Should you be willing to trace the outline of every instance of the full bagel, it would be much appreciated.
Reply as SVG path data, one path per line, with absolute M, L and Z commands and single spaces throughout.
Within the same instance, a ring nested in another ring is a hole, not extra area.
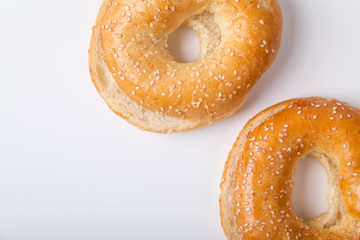
M 90 72 L 95 86 L 110 108 L 116 113 L 141 129 L 156 132 L 164 133 L 186 131 L 216 122 L 232 114 L 241 107 L 251 89 L 273 62 L 280 48 L 282 25 L 282 17 L 280 8 L 276 0 L 160 0 L 105 0 L 99 12 L 93 32 L 89 53 Z M 183 24 L 194 29 L 199 36 L 201 49 L 196 60 L 189 63 L 181 63 L 174 61 L 167 48 L 167 36 Z
M 320 98 L 291 99 L 280 103 L 261 112 L 247 123 L 235 143 L 226 163 L 221 185 L 220 207 L 222 224 L 228 240 L 251 239 L 345 239 L 349 240 L 360 239 L 360 110 L 340 101 Z M 291 200 L 291 195 L 294 184 L 292 179 L 295 169 L 296 161 L 309 153 L 322 164 L 327 172 L 330 189 L 328 197 L 329 211 L 310 221 L 304 221 L 296 215 Z

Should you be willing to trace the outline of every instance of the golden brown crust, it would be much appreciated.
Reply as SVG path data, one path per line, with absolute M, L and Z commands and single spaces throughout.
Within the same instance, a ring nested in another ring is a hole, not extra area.
M 104 99 L 107 104 L 112 111 L 140 129 L 160 133 L 166 133 L 183 131 L 187 131 L 208 124 L 204 121 L 192 121 L 177 119 L 158 113 L 153 113 L 137 104 L 137 103 L 133 101 L 125 94 L 119 88 L 115 82 L 104 60 L 103 52 L 101 46 L 100 28 L 102 19 L 106 12 L 108 2 L 105 1 L 101 7 L 97 19 L 96 24 L 93 28 L 93 32 L 89 50 L 89 64 L 91 76 L 94 84 L 97 90 Z
M 249 121 L 239 136 L 230 154 L 225 167 L 221 189 L 220 204 L 222 223 L 228 239 L 332 239 L 360 239 L 360 110 L 342 102 L 318 98 L 307 98 L 290 100 L 268 108 Z M 291 202 L 291 195 L 293 187 L 292 176 L 294 172 L 296 160 L 307 154 L 311 154 L 323 164 L 328 173 L 331 191 L 329 195 L 329 212 L 307 222 L 297 217 Z
M 90 71 L 94 85 L 106 102 L 111 110 L 132 124 L 143 130 L 145 130 L 160 133 L 169 133 L 174 132 L 187 131 L 206 125 L 213 123 L 233 114 L 243 103 L 245 99 L 242 101 L 231 111 L 212 119 L 208 119 L 188 120 L 167 116 L 161 113 L 155 113 L 139 105 L 134 101 L 133 101 L 118 87 L 105 63 L 103 53 L 101 46 L 100 27 L 100 23 L 106 12 L 107 4 L 105 1 L 99 12 L 97 23 L 94 27 L 89 52 L 89 61 Z
M 216 1 L 203 0 L 193 1 L 145 1 L 141 0 L 125 1 L 116 1 L 106 0 L 103 5 L 103 15 L 99 17 L 94 30 L 100 30 L 100 42 L 104 56 L 104 61 L 121 91 L 140 106 L 153 112 L 191 121 L 201 121 L 203 125 L 212 123 L 232 114 L 239 108 L 250 90 L 275 59 L 280 47 L 282 20 L 280 8 L 276 0 Z M 204 58 L 191 63 L 181 63 L 175 62 L 166 49 L 167 36 L 178 27 L 187 19 L 202 12 L 209 12 L 214 15 L 214 19 L 221 31 L 221 40 L 219 45 L 214 51 Z

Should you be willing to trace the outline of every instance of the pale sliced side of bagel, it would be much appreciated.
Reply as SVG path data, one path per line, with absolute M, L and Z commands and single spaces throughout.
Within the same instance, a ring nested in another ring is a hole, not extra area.
M 100 9 L 96 24 L 93 28 L 93 32 L 89 52 L 89 63 L 91 76 L 94 84 L 100 94 L 112 111 L 119 115 L 132 124 L 143 130 L 161 133 L 166 133 L 187 131 L 214 123 L 231 115 L 239 109 L 247 97 L 245 97 L 235 106 L 232 111 L 226 113 L 215 118 L 191 119 L 184 119 L 181 117 L 174 117 L 166 115 L 162 113 L 151 111 L 141 106 L 130 98 L 119 88 L 105 62 L 104 55 L 102 48 L 100 27 L 102 18 L 106 12 L 107 1 L 104 1 L 104 3 Z M 194 23 L 198 29 L 207 23 L 201 23 L 198 19 L 194 19 L 194 21 L 185 23 L 195 28 Z M 203 54 L 210 51 L 206 49 L 201 49 L 200 57 L 207 57 Z M 208 42 L 216 42 L 219 35 L 214 35 L 214 39 L 208 39 Z M 206 48 L 213 48 L 212 44 L 206 44 Z

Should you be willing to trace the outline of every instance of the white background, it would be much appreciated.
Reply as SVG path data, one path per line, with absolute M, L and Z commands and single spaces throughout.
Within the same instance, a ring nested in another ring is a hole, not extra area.
M 118 239 L 131 240 L 152 239 L 156 240 L 213 239 L 225 239 L 220 224 L 218 205 L 219 185 L 224 163 L 235 139 L 247 120 L 263 109 L 280 101 L 296 97 L 318 96 L 338 98 L 360 107 L 360 59 L 360 1 L 354 0 L 345 2 L 332 0 L 280 0 L 284 17 L 283 41 L 280 53 L 275 63 L 253 90 L 242 109 L 233 116 L 214 125 L 186 133 L 162 135 L 140 131 L 111 112 L 99 96 L 91 82 L 88 71 L 87 54 L 91 31 L 102 0 L 0 0 L 0 233 L 0 240 L 63 240 Z M 309 160 L 302 164 L 297 174 L 294 200 L 298 214 L 305 218 L 314 217 L 327 209 L 325 198 L 328 190 L 325 172 L 317 162 Z M 182 50 L 183 57 L 192 58 Z M 196 50 L 195 42 L 189 52 Z M 193 39 L 191 34 L 185 40 Z

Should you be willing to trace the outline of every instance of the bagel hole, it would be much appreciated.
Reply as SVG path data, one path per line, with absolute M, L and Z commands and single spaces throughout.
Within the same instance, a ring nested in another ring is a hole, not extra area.
M 185 20 L 182 26 L 169 35 L 167 44 L 169 53 L 173 56 L 174 60 L 178 62 L 184 63 L 200 61 L 207 58 L 217 49 L 220 44 L 222 39 L 222 35 L 220 27 L 216 22 L 224 22 L 224 21 L 221 15 L 217 16 L 217 20 L 215 20 L 215 15 L 209 11 L 205 11 L 200 14 L 195 15 Z
M 297 216 L 301 218 L 306 221 L 313 219 L 328 211 L 328 207 L 327 196 L 329 192 L 328 177 L 325 169 L 316 159 L 311 156 L 306 156 L 306 157 L 297 161 L 296 170 L 295 175 L 293 179 L 295 183 L 292 195 L 292 202 Z
M 194 30 L 183 25 L 177 29 L 169 35 L 168 40 L 168 50 L 171 55 L 175 61 L 183 63 L 194 62 L 197 58 L 199 51 L 200 53 L 200 48 L 199 39 Z

